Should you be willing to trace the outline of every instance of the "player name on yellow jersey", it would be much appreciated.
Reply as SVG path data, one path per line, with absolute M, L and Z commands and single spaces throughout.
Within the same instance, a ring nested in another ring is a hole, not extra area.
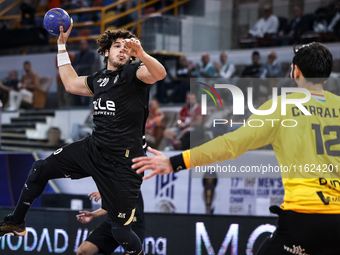
M 317 107 L 313 105 L 304 105 L 304 106 L 312 115 L 324 118 L 328 117 L 331 118 L 338 118 L 340 115 L 340 108 L 318 107 Z M 292 116 L 297 117 L 295 116 L 303 115 L 305 114 L 296 107 L 292 107 Z

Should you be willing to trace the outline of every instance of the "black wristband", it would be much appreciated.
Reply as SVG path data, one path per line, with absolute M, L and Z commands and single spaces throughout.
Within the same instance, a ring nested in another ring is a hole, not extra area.
M 175 171 L 173 172 L 177 172 L 181 170 L 186 169 L 186 168 L 182 154 L 178 154 L 180 155 L 177 155 L 170 157 L 170 161 L 173 169 Z

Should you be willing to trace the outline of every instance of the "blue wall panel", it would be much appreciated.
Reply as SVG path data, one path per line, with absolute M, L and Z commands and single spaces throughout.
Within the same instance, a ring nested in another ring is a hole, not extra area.
M 19 198 L 24 184 L 26 180 L 31 167 L 35 161 L 34 157 L 32 153 L 4 153 L 3 151 L 0 155 L 0 206 L 15 206 Z M 41 196 L 34 201 L 32 207 L 41 207 Z M 52 193 L 53 189 L 48 185 L 47 185 L 44 192 Z

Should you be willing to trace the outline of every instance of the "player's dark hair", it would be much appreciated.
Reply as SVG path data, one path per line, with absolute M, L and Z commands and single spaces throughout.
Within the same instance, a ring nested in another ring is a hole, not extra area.
M 306 80 L 315 84 L 320 83 L 324 83 L 330 75 L 332 68 L 332 60 L 333 60 L 331 52 L 323 45 L 316 42 L 312 42 L 312 43 L 300 46 L 299 48 L 294 47 L 294 52 L 295 54 L 292 63 L 298 66 Z
M 106 63 L 108 58 L 109 57 L 105 57 L 105 50 L 110 50 L 112 43 L 114 43 L 117 39 L 121 38 L 125 39 L 129 39 L 133 38 L 137 39 L 135 35 L 129 31 L 125 29 L 120 29 L 116 30 L 109 30 L 105 31 L 105 33 L 101 35 L 99 39 L 97 41 L 97 45 L 98 43 L 99 47 L 97 51 L 101 56 L 104 56 L 104 58 L 103 62 Z M 130 57 L 134 60 L 136 58 L 134 57 Z

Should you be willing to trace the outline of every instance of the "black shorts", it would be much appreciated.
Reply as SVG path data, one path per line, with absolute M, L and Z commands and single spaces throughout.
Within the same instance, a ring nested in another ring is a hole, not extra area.
M 91 176 L 95 182 L 102 198 L 102 208 L 108 211 L 109 217 L 115 222 L 121 225 L 127 225 L 131 223 L 133 219 L 136 205 L 142 181 L 142 176 L 137 174 L 129 164 L 122 164 L 100 152 L 93 142 L 92 137 L 87 137 L 82 140 L 69 144 L 64 147 L 57 150 L 46 158 L 47 162 L 66 175 L 70 175 L 70 178 L 75 179 Z
M 115 249 L 120 245 L 113 237 L 111 231 L 112 226 L 111 225 L 111 221 L 109 218 L 91 232 L 89 236 L 87 237 L 86 241 L 90 242 L 98 247 L 100 253 L 107 255 L 112 254 Z M 136 207 L 136 214 L 133 221 L 131 225 L 132 230 L 137 234 L 143 244 L 145 228 L 144 215 L 143 200 L 141 195 L 138 199 Z
M 283 210 L 276 206 L 271 208 L 271 211 L 276 213 L 279 215 L 277 228 L 271 236 L 264 241 L 256 255 L 290 255 L 294 254 L 317 255 L 336 255 L 340 254 L 340 246 L 339 242 L 340 238 L 340 214 L 309 214 Z

